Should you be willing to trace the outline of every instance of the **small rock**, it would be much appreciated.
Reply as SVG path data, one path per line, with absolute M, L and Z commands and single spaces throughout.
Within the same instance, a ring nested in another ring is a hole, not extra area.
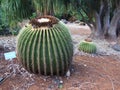
M 112 46 L 113 49 L 117 51 L 120 51 L 120 45 L 116 44 Z
M 66 24 L 69 22 L 65 19 L 61 19 L 62 22 Z
M 7 52 L 11 51 L 10 50 L 9 47 L 6 47 L 6 45 L 4 51 Z
M 76 20 L 75 23 L 80 23 L 80 20 Z
M 42 80 L 44 80 L 46 83 L 47 79 L 46 78 Z
M 80 22 L 79 25 L 81 25 L 85 26 L 86 24 L 84 22 Z
M 0 77 L 0 82 L 5 78 Z
M 85 67 L 88 65 L 84 64 L 84 68 Z
M 66 74 L 67 77 L 71 76 L 70 75 L 70 70 L 68 70 Z
M 64 81 L 60 80 L 60 83 L 63 84 L 63 82 Z
M 3 83 L 4 79 L 5 78 L 0 77 L 0 85 Z

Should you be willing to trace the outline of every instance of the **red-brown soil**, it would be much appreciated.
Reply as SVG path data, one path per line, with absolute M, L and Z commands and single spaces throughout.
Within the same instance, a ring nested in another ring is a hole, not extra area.
M 116 56 L 94 56 L 96 57 L 88 56 L 83 56 L 76 55 L 74 58 L 72 66 L 72 73 L 70 77 L 61 77 L 57 78 L 55 77 L 51 77 L 36 75 L 32 75 L 32 77 L 30 77 L 29 74 L 23 75 L 22 76 L 16 68 L 16 73 L 10 77 L 0 85 L 0 90 L 59 90 L 57 82 L 57 81 L 54 80 L 62 80 L 63 82 L 63 86 L 60 90 L 120 90 L 120 62 Z M 0 74 L 2 77 L 2 74 L 6 72 L 10 72 L 10 70 L 6 70 L 7 66 L 12 62 L 4 61 L 0 61 Z M 14 65 L 17 64 L 19 64 L 20 65 L 18 61 L 16 60 L 13 61 Z M 31 84 L 32 85 L 27 85 L 27 84 Z M 26 76 L 27 75 L 28 75 L 28 77 Z M 20 66 L 19 67 L 20 69 Z M 33 79 L 35 80 L 32 80 Z

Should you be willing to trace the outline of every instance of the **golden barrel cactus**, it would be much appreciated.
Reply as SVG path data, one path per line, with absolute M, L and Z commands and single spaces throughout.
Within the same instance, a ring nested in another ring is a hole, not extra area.
M 58 19 L 52 16 L 42 16 L 31 20 L 20 32 L 18 36 L 17 43 L 17 55 L 18 59 L 22 62 L 23 66 L 29 71 L 35 73 L 46 75 L 64 75 L 67 71 L 69 68 L 71 64 L 73 53 L 73 46 L 71 37 L 69 32 L 65 25 Z
M 79 44 L 79 50 L 87 53 L 96 53 L 97 47 L 96 49 L 96 45 L 92 42 L 92 40 L 88 38 L 89 39 L 86 39 Z

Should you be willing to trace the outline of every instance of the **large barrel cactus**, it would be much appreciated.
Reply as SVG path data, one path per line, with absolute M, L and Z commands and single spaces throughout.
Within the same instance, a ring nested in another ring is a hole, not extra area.
M 79 47 L 79 51 L 80 50 L 87 53 L 96 53 L 97 47 L 96 49 L 96 45 L 92 42 L 92 40 L 88 38 L 89 39 L 86 39 L 80 43 Z
M 18 36 L 17 45 L 17 54 L 18 58 L 26 69 L 31 72 L 40 74 L 45 75 L 64 75 L 67 71 L 69 68 L 71 64 L 73 53 L 73 46 L 70 34 L 68 30 L 64 24 L 56 18 L 52 16 L 41 16 L 43 17 L 38 17 L 30 21 L 20 32 Z

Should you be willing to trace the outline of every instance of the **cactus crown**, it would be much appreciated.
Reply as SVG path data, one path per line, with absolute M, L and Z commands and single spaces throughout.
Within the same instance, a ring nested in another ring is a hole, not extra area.
M 87 42 L 92 42 L 92 39 L 88 38 L 84 40 Z
M 58 19 L 52 16 L 40 16 L 36 18 L 31 20 L 29 23 L 35 28 L 48 27 L 48 28 L 53 27 L 53 25 L 58 23 L 60 21 Z

